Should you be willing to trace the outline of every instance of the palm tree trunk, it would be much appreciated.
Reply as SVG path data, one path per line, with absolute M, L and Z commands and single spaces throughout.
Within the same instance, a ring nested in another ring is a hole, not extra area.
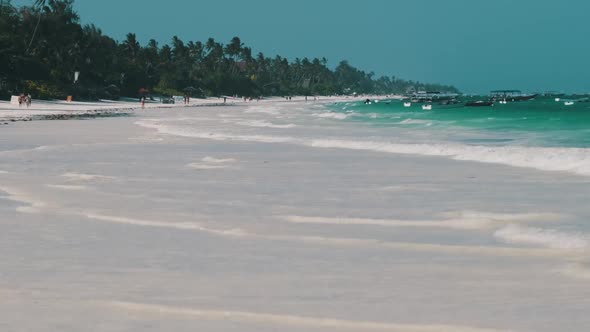
M 37 22 L 30 41 L 25 52 L 26 56 L 27 54 L 28 56 L 29 50 L 33 42 L 37 32 L 41 19 L 41 12 L 39 12 L 39 14 Z
M 38 18 L 33 34 L 25 52 L 25 55 L 27 55 L 36 35 L 41 19 L 42 14 L 42 10 L 45 6 L 47 2 L 47 0 L 35 0 L 35 4 L 34 4 L 39 10 L 39 14 Z

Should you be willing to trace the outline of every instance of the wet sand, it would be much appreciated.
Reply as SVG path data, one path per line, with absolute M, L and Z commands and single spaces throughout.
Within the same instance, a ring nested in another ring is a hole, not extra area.
M 289 118 L 289 108 L 305 114 L 306 103 L 280 104 L 282 121 L 251 106 L 185 108 L 174 110 L 151 109 L 131 117 L 94 119 L 90 121 L 39 121 L 3 126 L 0 135 L 0 331 L 78 331 L 90 328 L 97 331 L 584 331 L 590 328 L 586 313 L 590 307 L 590 259 L 583 234 L 567 233 L 567 223 L 582 224 L 590 217 L 588 179 L 572 174 L 430 157 L 308 146 L 278 139 L 269 140 L 260 127 L 278 137 L 286 130 L 305 138 L 324 132 L 347 131 L 323 119 L 311 121 Z M 194 121 L 174 132 L 167 121 Z M 561 233 L 543 231 L 566 224 Z M 221 129 L 235 134 L 219 136 Z

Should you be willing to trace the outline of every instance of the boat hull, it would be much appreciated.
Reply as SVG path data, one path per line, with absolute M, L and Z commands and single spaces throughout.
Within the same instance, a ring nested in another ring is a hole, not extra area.
M 464 105 L 467 107 L 489 107 L 494 105 L 493 102 L 489 101 L 478 101 L 474 102 L 469 102 Z
M 493 96 L 492 99 L 494 101 L 503 100 L 513 102 L 522 101 L 526 101 L 531 100 L 537 97 L 539 95 L 537 94 L 534 94 L 530 95 L 526 95 L 506 96 Z

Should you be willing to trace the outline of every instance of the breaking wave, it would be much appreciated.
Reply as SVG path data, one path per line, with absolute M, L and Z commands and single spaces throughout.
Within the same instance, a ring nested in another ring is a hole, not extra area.
M 496 237 L 506 242 L 515 244 L 534 245 L 556 249 L 582 249 L 587 248 L 590 243 L 588 236 L 582 234 L 572 233 L 566 233 L 551 229 L 545 229 L 529 227 L 518 225 L 508 225 L 493 233 Z
M 297 138 L 288 136 L 268 135 L 246 135 L 227 133 L 201 131 L 194 128 L 170 125 L 148 120 L 135 122 L 141 126 L 156 129 L 159 133 L 180 136 L 206 139 L 274 143 L 289 143 L 318 148 L 331 148 L 361 150 L 389 153 L 447 157 L 456 160 L 500 164 L 518 167 L 531 168 L 547 171 L 563 171 L 586 176 L 590 176 L 590 149 L 584 148 L 531 147 L 515 146 L 495 146 L 469 145 L 457 143 L 398 143 L 389 141 L 340 139 L 324 138 Z

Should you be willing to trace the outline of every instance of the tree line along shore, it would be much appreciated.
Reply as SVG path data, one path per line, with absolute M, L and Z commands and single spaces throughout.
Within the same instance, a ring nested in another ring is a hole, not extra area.
M 332 70 L 325 58 L 297 58 L 291 60 L 279 55 L 270 58 L 262 53 L 256 54 L 237 37 L 232 38 L 226 45 L 210 37 L 206 42 L 194 41 L 185 42 L 175 35 L 169 44 L 160 45 L 154 38 L 142 47 L 134 33 L 128 33 L 124 41 L 118 41 L 102 33 L 100 29 L 92 24 L 82 25 L 79 16 L 73 8 L 74 0 L 32 0 L 30 5 L 17 7 L 11 4 L 10 0 L 0 0 L 0 97 L 7 100 L 11 95 L 30 94 L 35 98 L 62 99 L 72 95 L 76 100 L 118 99 L 122 96 L 139 97 L 146 94 L 163 96 L 184 95 L 195 97 L 234 95 L 255 97 L 264 96 L 377 94 L 400 94 L 412 90 L 432 90 L 448 92 L 459 92 L 454 86 L 422 83 L 385 76 L 377 77 L 372 73 L 355 68 L 346 61 L 342 61 Z

